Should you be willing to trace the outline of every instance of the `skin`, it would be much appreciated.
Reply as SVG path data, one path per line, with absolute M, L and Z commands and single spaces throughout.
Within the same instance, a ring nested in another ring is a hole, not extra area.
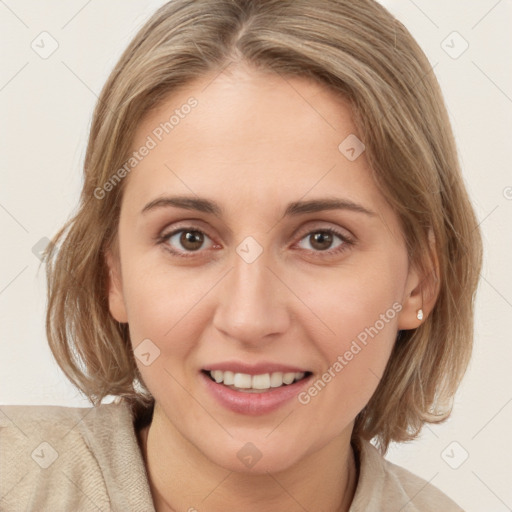
M 134 348 L 148 337 L 161 353 L 148 367 L 136 360 L 144 380 L 156 401 L 153 424 L 139 433 L 157 510 L 236 511 L 348 511 L 358 481 L 350 441 L 355 417 L 371 398 L 383 373 L 399 329 L 415 329 L 420 323 L 415 314 L 422 307 L 426 318 L 436 299 L 422 299 L 422 276 L 410 265 L 399 221 L 372 180 L 364 154 L 350 162 L 337 147 L 350 134 L 357 134 L 348 105 L 322 86 L 304 78 L 282 78 L 239 65 L 220 74 L 206 76 L 174 93 L 141 122 L 132 147 L 139 148 L 155 128 L 193 95 L 199 103 L 132 171 L 126 181 L 120 216 L 117 246 L 107 257 L 111 272 L 109 301 L 111 314 L 119 322 L 128 322 Z M 381 318 L 397 302 L 403 309 L 305 406 L 294 399 L 272 413 L 249 417 L 223 408 L 202 388 L 198 372 L 210 363 L 235 359 L 251 363 L 266 361 L 281 362 L 309 369 L 317 379 L 346 351 L 358 334 Z M 288 202 L 329 197 L 350 200 L 371 211 L 372 215 L 345 209 L 332 210 L 282 217 Z M 172 195 L 197 196 L 215 201 L 224 209 L 221 215 L 168 206 L 141 212 L 149 202 Z M 155 238 L 179 228 L 203 231 L 205 241 L 195 251 L 180 242 L 180 234 L 159 244 Z M 254 238 L 264 251 L 254 262 L 248 264 L 235 250 L 248 235 Z M 263 456 L 251 469 L 236 457 L 239 450 L 251 441 Z M 353 240 L 352 245 L 335 236 L 331 243 L 315 244 L 314 234 L 331 227 Z M 173 256 L 165 247 L 188 253 L 190 257 Z

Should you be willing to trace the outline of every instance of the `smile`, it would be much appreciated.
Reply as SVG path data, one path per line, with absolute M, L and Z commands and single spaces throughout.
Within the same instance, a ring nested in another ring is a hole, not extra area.
M 237 373 L 230 371 L 215 370 L 211 371 L 205 371 L 209 376 L 213 380 L 218 384 L 222 384 L 227 387 L 234 390 L 244 392 L 262 392 L 267 391 L 273 388 L 279 388 L 283 386 L 290 385 L 303 379 L 309 372 L 279 372 L 265 373 L 256 375 L 252 375 L 244 373 Z
M 204 391 L 221 407 L 237 414 L 256 416 L 268 414 L 280 409 L 288 404 L 296 403 L 293 399 L 308 386 L 314 373 L 299 368 L 285 367 L 279 364 L 262 364 L 255 366 L 219 363 L 209 368 L 202 369 L 199 373 Z

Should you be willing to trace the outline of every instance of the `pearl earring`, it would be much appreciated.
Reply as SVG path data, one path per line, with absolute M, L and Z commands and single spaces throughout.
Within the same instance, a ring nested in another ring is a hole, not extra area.
M 419 320 L 423 320 L 423 310 L 421 309 L 420 308 L 417 312 L 417 319 Z

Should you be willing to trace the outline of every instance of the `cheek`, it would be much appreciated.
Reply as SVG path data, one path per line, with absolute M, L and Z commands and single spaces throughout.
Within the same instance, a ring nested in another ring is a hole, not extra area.
M 157 401 L 164 403 L 168 400 L 173 404 L 186 403 L 190 397 L 183 393 L 182 386 L 188 387 L 189 369 L 194 362 L 190 355 L 195 345 L 194 340 L 200 339 L 201 331 L 201 324 L 197 316 L 201 311 L 200 307 L 194 306 L 198 301 L 198 292 L 184 286 L 186 293 L 171 285 L 179 281 L 168 276 L 146 272 L 139 275 L 131 274 L 134 278 L 125 289 L 127 305 L 130 336 L 137 366 L 145 384 Z
M 324 372 L 320 377 L 320 382 L 304 396 L 304 401 L 322 394 L 322 399 L 332 403 L 326 410 L 342 406 L 340 410 L 351 410 L 356 414 L 368 401 L 375 390 L 383 373 L 396 339 L 398 328 L 398 315 L 402 308 L 401 304 L 403 287 L 406 279 L 407 259 L 401 252 L 394 252 L 395 256 L 386 260 L 381 257 L 379 261 L 366 262 L 360 266 L 341 269 L 335 280 L 331 276 L 311 287 L 305 302 L 309 304 L 315 304 L 315 312 L 326 327 L 315 332 L 312 327 L 309 333 L 323 356 Z M 329 387 L 332 392 L 322 393 L 323 387 Z M 315 319 L 315 325 L 319 325 L 319 321 Z
M 398 252 L 392 256 L 375 258 L 371 257 L 362 259 L 355 265 L 343 267 L 339 271 L 326 274 L 324 278 L 316 279 L 314 287 L 304 281 L 304 294 L 306 303 L 314 305 L 314 311 L 329 330 L 331 336 L 326 336 L 325 346 L 328 352 L 338 349 L 361 334 L 362 339 L 367 328 L 374 327 L 385 337 L 397 328 L 397 309 L 401 309 L 400 304 L 406 279 L 407 260 Z
M 193 363 L 187 357 L 194 347 L 195 340 L 200 339 L 205 315 L 203 298 L 206 292 L 204 280 L 191 278 L 190 273 L 185 275 L 176 269 L 163 268 L 154 264 L 144 264 L 142 257 L 137 261 L 126 262 L 124 290 L 131 340 L 137 356 L 137 346 L 144 340 L 148 339 L 156 345 L 162 357 L 157 363 L 164 361 L 169 370 L 183 372 L 187 363 Z M 143 375 L 149 372 L 148 367 L 139 367 Z M 151 365 L 152 371 L 158 365 Z

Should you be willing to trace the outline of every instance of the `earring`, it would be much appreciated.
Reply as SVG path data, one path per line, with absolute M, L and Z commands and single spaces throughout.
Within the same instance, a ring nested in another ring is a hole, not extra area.
M 417 312 L 417 318 L 418 320 L 422 320 L 424 315 L 423 314 L 423 310 L 421 309 L 420 308 Z

